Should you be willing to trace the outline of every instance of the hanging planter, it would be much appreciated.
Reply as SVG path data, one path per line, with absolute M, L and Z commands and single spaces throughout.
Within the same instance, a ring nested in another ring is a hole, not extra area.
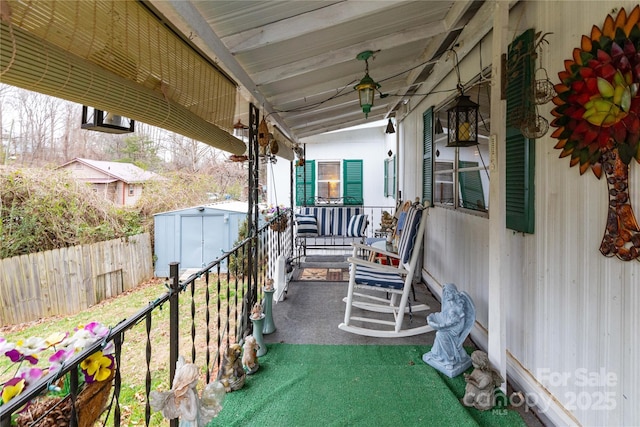
M 274 231 L 278 232 L 282 232 L 286 230 L 288 223 L 288 216 L 284 215 L 282 215 L 273 220 L 270 224 L 270 228 Z

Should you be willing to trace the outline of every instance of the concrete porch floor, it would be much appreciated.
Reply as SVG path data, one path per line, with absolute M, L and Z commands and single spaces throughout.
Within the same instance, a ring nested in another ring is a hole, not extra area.
M 295 267 L 293 277 L 283 300 L 273 304 L 273 318 L 276 328 L 275 332 L 264 336 L 265 343 L 315 344 L 338 345 L 344 344 L 367 345 L 432 345 L 435 337 L 435 332 L 401 338 L 382 338 L 362 336 L 339 330 L 338 326 L 344 319 L 345 304 L 343 300 L 347 293 L 348 282 L 312 281 L 296 280 L 303 268 L 348 268 L 347 255 L 310 255 L 302 259 Z M 423 282 L 414 284 L 416 301 L 430 305 L 430 311 L 414 314 L 411 320 L 404 319 L 413 326 L 425 325 L 427 313 L 440 311 L 440 303 Z M 530 410 L 520 407 L 518 411 L 528 426 L 537 427 L 546 425 Z M 464 345 L 478 348 L 468 337 Z M 509 395 L 513 392 L 509 384 Z

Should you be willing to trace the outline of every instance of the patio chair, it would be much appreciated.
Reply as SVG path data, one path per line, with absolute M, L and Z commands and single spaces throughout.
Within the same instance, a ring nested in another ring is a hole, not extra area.
M 347 296 L 344 300 L 346 305 L 344 322 L 339 325 L 339 329 L 352 333 L 375 337 L 405 337 L 429 332 L 434 329 L 427 324 L 403 329 L 403 321 L 406 313 L 411 316 L 414 312 L 428 311 L 430 307 L 425 304 L 412 304 L 409 300 L 415 270 L 418 264 L 427 218 L 427 209 L 415 204 L 409 209 L 398 246 L 398 254 L 364 245 L 354 244 L 353 256 L 347 259 L 350 263 L 350 276 Z M 360 251 L 371 251 L 399 261 L 397 266 L 380 264 L 357 256 Z M 388 295 L 375 295 L 378 291 Z M 367 292 L 356 292 L 356 288 Z

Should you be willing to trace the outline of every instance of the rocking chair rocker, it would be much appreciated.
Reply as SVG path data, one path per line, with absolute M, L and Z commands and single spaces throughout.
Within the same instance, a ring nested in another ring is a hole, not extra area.
M 406 337 L 426 333 L 434 330 L 429 324 L 402 329 L 405 314 L 409 314 L 430 310 L 427 304 L 411 304 L 409 300 L 415 270 L 418 264 L 427 218 L 427 209 L 415 204 L 408 211 L 398 246 L 398 253 L 392 253 L 367 245 L 353 244 L 353 256 L 348 258 L 350 265 L 350 274 L 348 294 L 344 299 L 346 305 L 344 322 L 339 325 L 339 329 L 352 333 L 375 337 Z M 364 251 L 375 252 L 381 255 L 400 260 L 397 265 L 385 265 L 363 259 L 357 256 Z M 371 295 L 375 292 L 382 292 L 386 294 L 382 296 Z M 385 314 L 393 315 L 393 320 L 385 319 Z M 356 292 L 355 288 L 366 290 L 367 292 Z M 354 308 L 362 313 L 353 314 Z

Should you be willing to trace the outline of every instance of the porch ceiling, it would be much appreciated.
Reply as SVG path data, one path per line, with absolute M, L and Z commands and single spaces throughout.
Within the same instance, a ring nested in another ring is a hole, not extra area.
M 400 115 L 404 101 L 409 97 L 427 93 L 451 70 L 453 61 L 444 61 L 446 50 L 455 46 L 460 61 L 491 28 L 493 2 L 448 0 L 442 1 L 352 1 L 262 1 L 150 0 L 149 4 L 172 26 L 185 35 L 207 56 L 239 83 L 243 95 L 261 108 L 273 123 L 295 142 L 304 137 Z M 367 49 L 376 53 L 369 61 L 369 75 L 382 86 L 380 90 L 384 97 L 376 96 L 374 107 L 366 120 L 360 108 L 354 87 L 364 75 L 365 63 L 356 59 L 357 54 Z M 236 117 L 247 123 L 248 113 L 240 109 Z

